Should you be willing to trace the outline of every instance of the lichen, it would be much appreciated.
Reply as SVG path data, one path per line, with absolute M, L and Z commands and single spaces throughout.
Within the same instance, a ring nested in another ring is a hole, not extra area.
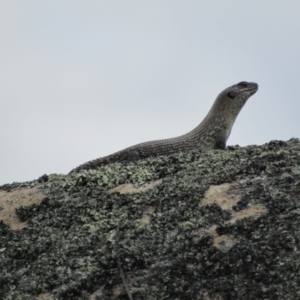
M 129 299 L 122 277 L 123 272 L 129 292 L 133 299 L 240 299 L 300 299 L 300 262 L 299 257 L 300 239 L 300 142 L 297 138 L 286 141 L 273 141 L 261 146 L 232 146 L 223 151 L 215 150 L 202 153 L 195 150 L 185 153 L 148 159 L 125 165 L 117 163 L 93 170 L 70 175 L 45 175 L 34 181 L 2 186 L 1 190 L 10 191 L 43 183 L 46 195 L 40 203 L 17 209 L 17 214 L 21 221 L 27 221 L 28 226 L 21 230 L 14 230 L 0 221 L 0 299 L 36 299 L 45 295 L 51 299 Z M 230 209 L 220 206 L 217 201 L 209 205 L 200 205 L 209 186 L 233 183 L 239 199 Z M 129 183 L 137 187 L 161 179 L 160 185 L 139 193 L 107 192 L 118 186 Z M 262 208 L 263 213 L 254 217 L 248 213 L 251 208 Z

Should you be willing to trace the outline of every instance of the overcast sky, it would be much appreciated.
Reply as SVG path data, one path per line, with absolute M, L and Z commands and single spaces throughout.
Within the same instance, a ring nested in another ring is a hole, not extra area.
M 262 144 L 274 139 L 286 140 L 295 137 L 300 137 L 300 0 L 209 1 L 121 0 L 58 1 L 2 0 L 0 6 L 0 141 L 0 184 L 31 180 L 47 173 L 65 173 L 82 163 L 114 152 L 137 143 L 151 140 L 178 136 L 191 130 L 202 121 L 218 94 L 225 88 L 242 80 L 258 82 L 259 91 L 250 98 L 237 118 L 227 145 Z

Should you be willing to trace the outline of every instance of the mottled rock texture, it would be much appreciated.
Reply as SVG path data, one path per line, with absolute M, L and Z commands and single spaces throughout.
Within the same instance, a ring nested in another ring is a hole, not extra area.
M 271 299 L 300 299 L 300 140 L 292 139 L 286 142 L 273 141 L 261 146 L 229 147 L 225 150 L 214 150 L 203 153 L 195 151 L 162 157 L 152 158 L 125 165 L 115 163 L 93 170 L 70 175 L 45 175 L 32 182 L 7 184 L 0 187 L 0 299 L 24 300 L 29 299 L 175 299 Z

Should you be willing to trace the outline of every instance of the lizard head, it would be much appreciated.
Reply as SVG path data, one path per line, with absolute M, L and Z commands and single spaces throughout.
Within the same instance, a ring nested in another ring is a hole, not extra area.
M 210 111 L 207 116 L 205 120 L 205 124 L 211 124 L 206 120 L 213 118 L 212 124 L 217 124 L 218 128 L 215 138 L 217 142 L 217 148 L 225 149 L 226 142 L 230 134 L 233 125 L 240 111 L 246 102 L 258 89 L 258 84 L 256 83 L 242 81 L 223 90 L 218 96 Z
M 223 117 L 230 118 L 233 122 L 248 99 L 254 94 L 255 94 L 258 89 L 258 83 L 248 82 L 242 81 L 223 90 L 218 96 L 211 110 L 216 117 L 218 115 Z
M 224 108 L 226 112 L 231 112 L 232 114 L 237 116 L 237 115 L 248 99 L 249 98 L 254 94 L 255 94 L 258 89 L 258 84 L 256 83 L 243 81 L 231 86 L 226 89 L 220 93 L 217 99 L 220 105 Z
M 259 84 L 250 82 L 250 83 L 243 81 L 242 81 L 224 90 L 221 94 L 224 96 L 224 94 L 230 99 L 236 99 L 236 101 L 240 101 L 243 99 L 245 99 L 245 101 L 251 96 L 258 90 L 258 85 Z

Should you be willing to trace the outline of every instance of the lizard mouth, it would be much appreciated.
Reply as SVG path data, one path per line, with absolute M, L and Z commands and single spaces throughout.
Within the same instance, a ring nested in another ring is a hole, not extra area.
M 243 93 L 249 93 L 249 91 L 251 95 L 255 94 L 257 92 L 258 88 L 259 87 L 257 83 L 249 83 L 249 87 L 243 91 L 245 92 Z
M 259 86 L 258 85 L 257 83 L 251 83 L 251 86 L 249 90 L 252 92 L 253 92 L 253 94 L 257 91 Z

